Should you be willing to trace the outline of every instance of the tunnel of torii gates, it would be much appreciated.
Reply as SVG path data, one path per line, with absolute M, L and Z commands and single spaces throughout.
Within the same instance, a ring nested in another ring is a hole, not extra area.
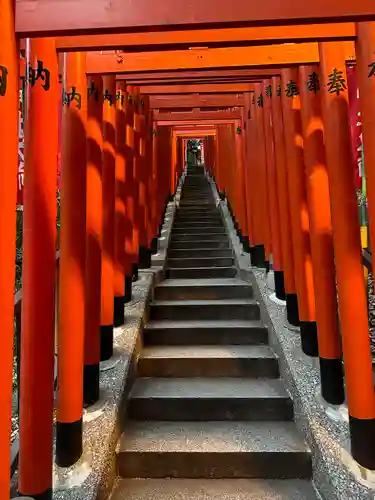
M 168 202 L 174 195 L 186 161 L 186 145 L 189 138 L 201 139 L 205 167 L 216 183 L 221 197 L 226 198 L 245 252 L 250 252 L 253 267 L 274 266 L 277 297 L 286 301 L 288 322 L 300 327 L 303 352 L 320 360 L 322 396 L 328 404 L 341 404 L 347 396 L 352 455 L 364 468 L 375 469 L 375 406 L 366 297 L 349 120 L 347 62 L 355 63 L 363 134 L 371 241 L 375 241 L 375 5 L 373 0 L 317 2 L 239 1 L 234 9 L 224 0 L 163 0 L 163 8 L 152 0 L 137 2 L 114 0 L 103 10 L 100 0 L 79 0 L 72 9 L 63 1 L 0 0 L 0 327 L 1 334 L 0 391 L 0 499 L 9 499 L 14 319 L 14 291 L 20 88 L 25 89 L 25 153 L 23 199 L 24 218 L 18 493 L 41 500 L 52 498 L 52 462 L 63 468 L 75 464 L 82 455 L 82 411 L 99 399 L 99 362 L 113 356 L 113 327 L 124 323 L 124 304 L 130 300 L 132 281 L 140 268 L 150 267 Z M 57 356 L 56 451 L 53 457 L 55 308 L 57 313 Z M 61 230 L 59 240 L 59 280 L 56 286 L 56 187 L 61 195 Z

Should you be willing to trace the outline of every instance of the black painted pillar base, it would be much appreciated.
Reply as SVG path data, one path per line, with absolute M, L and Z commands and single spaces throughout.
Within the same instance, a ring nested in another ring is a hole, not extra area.
M 127 303 L 131 301 L 132 299 L 132 285 L 133 279 L 132 275 L 126 275 L 125 278 L 125 283 L 124 298 L 124 302 Z
M 219 198 L 223 201 L 225 200 L 226 196 L 224 192 L 219 192 Z
M 244 237 L 241 230 L 238 227 L 237 232 L 237 234 L 240 241 L 243 246 L 244 241 Z
M 100 360 L 105 361 L 109 360 L 113 354 L 113 325 L 102 325 L 100 328 L 100 345 L 101 355 Z
M 251 262 L 252 266 L 258 267 L 260 268 L 264 268 L 266 267 L 265 260 L 265 252 L 264 245 L 257 245 L 253 247 L 252 254 L 252 258 Z
M 290 324 L 297 327 L 300 325 L 299 316 L 298 303 L 298 299 L 296 294 L 286 294 L 286 303 L 287 319 Z
M 156 237 L 152 239 L 151 246 L 151 253 L 154 255 L 158 253 L 158 237 L 157 239 Z
M 265 269 L 267 274 L 269 272 L 271 267 L 270 265 L 270 261 L 265 260 Z
M 168 202 L 169 200 L 169 202 L 173 202 L 175 197 L 175 195 L 170 195 L 169 198 Z
M 138 262 L 132 264 L 132 281 L 135 282 L 137 281 L 139 276 L 138 275 Z
M 318 341 L 317 330 L 317 325 L 315 321 L 300 321 L 301 343 L 302 350 L 307 356 L 314 357 L 318 357 L 319 355 Z
M 52 500 L 53 496 L 53 492 L 52 488 L 49 488 L 49 489 L 41 493 L 37 494 L 33 493 L 34 494 L 29 494 L 21 492 L 18 492 L 18 496 L 21 497 L 25 497 L 29 498 L 29 497 L 35 500 Z
M 323 399 L 328 403 L 334 405 L 340 405 L 344 403 L 345 399 L 345 395 L 343 379 L 343 365 L 341 359 L 330 359 L 320 357 L 320 364 L 321 390 Z
M 151 250 L 146 247 L 140 246 L 139 251 L 139 269 L 147 269 L 151 267 Z
M 82 455 L 83 450 L 82 439 L 82 417 L 80 420 L 68 423 L 56 421 L 56 455 L 55 459 L 56 463 L 59 467 L 69 467 L 75 464 L 79 460 Z
M 276 271 L 275 269 L 274 274 L 275 289 L 276 297 L 280 300 L 284 301 L 286 300 L 286 296 L 284 282 L 284 275 L 283 271 Z
M 83 406 L 88 407 L 96 403 L 99 399 L 99 382 L 100 374 L 99 363 L 91 365 L 84 365 L 83 376 Z
M 349 415 L 349 424 L 351 448 L 351 453 L 353 457 L 359 464 L 368 469 L 375 470 L 375 456 L 374 452 L 375 432 L 375 418 L 369 419 L 360 419 Z
M 114 327 L 118 327 L 124 325 L 125 321 L 125 313 L 124 309 L 125 305 L 125 297 L 123 296 L 117 296 L 115 297 L 114 298 L 114 317 L 113 319 Z
M 243 244 L 243 250 L 247 253 L 251 253 L 251 248 L 249 238 L 248 236 L 244 236 L 244 240 L 242 244 Z

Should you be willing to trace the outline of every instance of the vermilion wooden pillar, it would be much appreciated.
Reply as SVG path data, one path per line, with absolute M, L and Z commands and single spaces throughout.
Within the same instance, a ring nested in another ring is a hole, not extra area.
M 16 213 L 17 186 L 16 182 L 18 166 L 18 108 L 19 104 L 18 83 L 18 75 L 19 61 L 14 29 L 14 2 L 10 0 L 0 0 L 0 117 L 0 152 L 1 164 L 8 167 L 0 169 L 0 197 L 1 201 L 0 216 L 0 294 L 1 298 L 0 315 L 0 331 L 2 332 L 0 380 L 0 446 L 2 451 L 0 461 L 0 498 L 10 498 L 10 468 L 12 393 L 13 355 L 15 259 Z
M 115 76 L 103 76 L 103 89 L 104 93 L 103 104 L 103 173 L 102 177 L 103 189 L 103 234 L 102 257 L 101 302 L 101 359 L 107 359 L 112 356 L 113 350 L 114 297 L 114 269 L 115 247 L 115 190 L 116 168 L 116 83 Z
M 272 100 L 274 97 L 272 89 L 271 79 L 263 81 L 264 111 L 264 131 L 266 152 L 267 174 L 269 197 L 270 230 L 272 243 L 272 255 L 275 285 L 275 290 L 277 298 L 281 300 L 285 300 L 285 296 L 284 277 L 282 259 L 280 221 L 280 207 L 278 191 L 278 183 L 276 167 L 276 163 L 272 111 Z
M 130 256 L 130 260 L 132 281 L 138 280 L 138 245 L 137 234 L 135 231 L 135 196 L 134 159 L 135 150 L 134 149 L 135 140 L 134 127 L 134 114 L 133 91 L 133 87 L 127 85 L 125 98 L 126 114 L 126 175 L 125 186 L 126 208 L 126 253 Z
M 59 94 L 57 58 L 54 39 L 35 39 L 27 44 L 27 60 L 29 69 L 29 80 L 27 84 L 27 97 L 28 109 L 25 136 L 25 175 L 23 195 L 24 211 L 23 221 L 22 322 L 21 350 L 22 354 L 20 385 L 20 417 L 19 492 L 23 495 L 46 499 L 52 498 L 52 467 L 53 463 L 52 440 L 54 397 L 54 360 L 56 249 L 56 208 Z M 35 79 L 38 61 L 43 63 L 42 77 Z
M 140 189 L 139 185 L 140 181 L 139 177 L 140 173 L 141 158 L 140 157 L 140 130 L 141 124 L 139 100 L 139 88 L 135 87 L 131 87 L 130 92 L 131 99 L 134 112 L 133 117 L 134 142 L 133 145 L 133 173 L 134 183 L 132 192 L 133 206 L 133 242 L 136 259 L 134 266 L 134 274 L 137 280 L 138 278 L 138 268 L 141 267 L 140 259 L 141 245 L 141 231 L 142 229 L 140 219 L 140 208 L 139 193 Z
M 103 201 L 102 170 L 102 154 L 103 148 L 102 125 L 103 99 L 103 88 L 101 76 L 88 77 L 88 106 L 87 129 L 87 176 L 86 199 L 86 269 L 85 280 L 86 284 L 85 337 L 84 380 L 84 405 L 88 406 L 94 404 L 99 398 L 100 335 L 101 313 L 101 285 L 102 263 L 102 230 L 103 220 L 102 205 Z
M 342 45 L 338 42 L 319 43 L 319 51 L 321 63 L 323 116 L 331 203 L 335 259 L 344 360 L 352 455 L 361 465 L 370 469 L 375 469 L 375 455 L 372 450 L 375 439 L 375 397 L 373 381 L 367 309 L 367 299 L 362 265 L 360 231 L 350 141 L 348 95 L 346 79 L 345 54 Z
M 293 244 L 294 263 L 298 300 L 302 348 L 305 354 L 318 357 L 317 328 L 315 319 L 315 299 L 309 229 L 309 216 L 307 204 L 307 197 L 301 121 L 298 69 L 283 69 L 281 73 L 283 120 L 288 174 L 288 190 L 292 232 L 291 236 Z
M 306 168 L 306 177 L 307 193 L 310 228 L 311 252 L 314 271 L 314 281 L 318 335 L 322 395 L 326 401 L 332 404 L 343 404 L 344 397 L 341 341 L 338 321 L 337 298 L 334 261 L 331 215 L 328 175 L 326 165 L 323 122 L 321 110 L 319 66 L 300 66 L 299 75 L 301 95 L 301 111 L 304 146 L 304 156 Z
M 280 229 L 282 257 L 284 276 L 284 284 L 286 295 L 286 302 L 287 318 L 289 323 L 294 326 L 299 326 L 298 301 L 296 290 L 294 271 L 294 258 L 291 234 L 291 223 L 289 202 L 288 195 L 288 179 L 287 164 L 284 137 L 284 126 L 282 112 L 281 95 L 282 93 L 280 77 L 272 77 L 272 98 L 271 102 L 274 138 L 277 182 L 279 205 Z
M 58 374 L 56 444 L 56 462 L 59 466 L 66 467 L 73 465 L 80 457 L 82 452 L 83 367 L 84 353 L 85 303 L 86 191 L 86 133 L 87 111 L 87 86 L 85 68 L 86 54 L 77 52 L 64 54 L 64 95 L 62 157 L 61 192 L 61 218 L 59 292 L 58 355 Z
M 138 182 L 138 215 L 139 247 L 139 265 L 140 269 L 146 269 L 151 267 L 151 253 L 149 246 L 147 225 L 149 196 L 148 189 L 148 169 L 149 165 L 146 153 L 146 132 L 147 128 L 146 121 L 146 116 L 148 112 L 145 99 L 138 91 L 136 101 L 136 132 L 139 138 L 138 142 L 139 146 L 138 157 L 138 161 L 136 164 L 136 178 Z
M 156 127 L 153 121 L 153 113 L 151 110 L 150 125 L 150 138 L 152 153 L 152 176 L 151 181 L 152 203 L 151 212 L 153 237 L 151 245 L 153 255 L 156 254 L 158 250 L 159 224 L 160 223 L 159 204 L 160 178 L 160 174 L 158 162 L 157 151 L 157 144 Z
M 125 82 L 118 82 L 116 89 L 116 120 L 115 135 L 116 149 L 115 184 L 115 216 L 114 241 L 115 245 L 114 250 L 114 326 L 120 326 L 124 324 L 125 318 L 125 307 L 126 297 L 129 293 L 129 286 L 131 294 L 131 272 L 130 257 L 126 252 L 126 197 L 125 193 L 126 173 L 126 125 Z
M 251 94 L 248 91 L 244 96 L 245 105 L 243 111 L 244 145 L 244 182 L 246 197 L 245 209 L 247 222 L 248 236 L 244 250 L 250 254 L 253 261 L 254 256 L 254 238 L 252 204 L 252 198 L 253 196 L 251 188 L 251 172 L 252 174 L 251 165 L 251 159 L 252 155 L 251 144 L 251 133 L 252 127 L 250 105 Z
M 238 120 L 235 124 L 234 131 L 235 155 L 234 159 L 236 175 L 235 174 L 236 191 L 236 195 L 240 225 L 240 239 L 245 248 L 247 249 L 249 244 L 248 230 L 246 208 L 246 195 L 244 165 L 244 129 L 242 120 Z
M 270 222 L 269 199 L 269 191 L 267 179 L 267 170 L 264 127 L 264 114 L 263 110 L 264 106 L 264 97 L 262 89 L 262 84 L 254 84 L 255 94 L 255 130 L 256 144 L 258 145 L 257 160 L 257 175 L 259 191 L 259 196 L 258 201 L 259 205 L 259 209 L 258 213 L 260 217 L 259 221 L 266 258 L 265 264 L 267 270 L 269 267 L 269 262 L 272 249 L 271 245 Z M 260 249 L 261 254 L 264 249 Z

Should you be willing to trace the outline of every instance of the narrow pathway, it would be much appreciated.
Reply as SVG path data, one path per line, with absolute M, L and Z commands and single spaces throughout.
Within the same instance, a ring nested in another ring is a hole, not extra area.
M 268 343 L 267 329 L 261 324 L 259 307 L 253 296 L 251 286 L 238 278 L 232 251 L 220 211 L 215 205 L 211 189 L 201 169 L 193 168 L 188 171 L 174 225 L 168 257 L 168 278 L 156 288 L 155 297 L 150 309 L 150 320 L 144 332 L 144 347 L 138 366 L 138 378 L 131 392 L 126 427 L 120 441 L 117 457 L 119 477 L 112 496 L 113 500 L 224 500 L 316 500 L 311 483 L 311 456 L 293 421 L 293 404 L 280 377 L 278 360 Z

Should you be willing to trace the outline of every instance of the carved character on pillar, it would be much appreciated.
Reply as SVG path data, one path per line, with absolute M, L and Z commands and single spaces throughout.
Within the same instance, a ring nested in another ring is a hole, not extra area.
M 319 90 L 320 90 L 320 86 L 319 75 L 315 72 L 313 72 L 309 74 L 308 77 L 307 87 L 310 92 L 314 92 L 316 95 Z
M 269 84 L 266 88 L 266 96 L 268 97 L 272 97 L 272 86 L 270 85 Z
M 7 84 L 8 70 L 5 66 L 1 66 L 0 64 L 0 96 L 5 96 L 7 88 Z
M 38 60 L 36 69 L 32 68 L 30 64 L 27 71 L 27 79 L 33 88 L 37 80 L 41 79 L 45 83 L 42 86 L 46 92 L 50 89 L 50 71 L 44 67 L 43 61 Z
M 80 93 L 76 92 L 76 87 L 72 85 L 72 90 L 70 93 L 64 91 L 63 96 L 63 105 L 67 105 L 69 107 L 72 102 L 76 100 L 76 105 L 77 109 L 81 109 L 82 98 Z
M 285 90 L 287 98 L 288 97 L 291 98 L 299 95 L 299 92 L 298 87 L 295 81 L 291 80 L 287 83 L 287 85 Z
M 262 107 L 263 108 L 264 101 L 263 94 L 261 93 L 258 98 L 257 101 L 258 107 Z
M 328 92 L 332 94 L 335 93 L 338 95 L 343 91 L 347 89 L 347 87 L 343 72 L 343 71 L 339 70 L 336 68 L 334 68 L 328 77 L 329 79 L 327 84 L 328 90 Z
M 117 91 L 116 96 L 116 100 L 121 100 L 121 105 L 124 105 L 125 98 L 124 94 L 119 91 Z
M 372 62 L 369 66 L 370 70 L 368 75 L 369 79 L 371 77 L 375 77 L 375 62 Z
M 94 80 L 93 82 L 92 80 L 91 85 L 88 89 L 88 98 L 89 100 L 92 96 L 94 98 L 95 102 L 99 102 L 99 92 L 95 85 Z
M 108 100 L 111 107 L 113 104 L 113 95 L 108 92 L 108 90 L 105 90 L 103 97 L 104 101 L 107 100 Z

